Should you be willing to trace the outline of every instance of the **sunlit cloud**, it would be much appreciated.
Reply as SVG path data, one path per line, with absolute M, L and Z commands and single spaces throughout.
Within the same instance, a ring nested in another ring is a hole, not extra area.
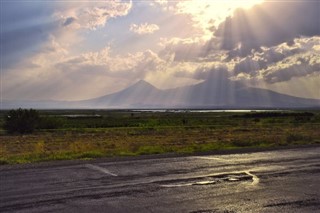
M 176 4 L 177 13 L 183 13 L 192 15 L 196 23 L 201 24 L 205 28 L 212 26 L 216 27 L 228 17 L 233 15 L 234 11 L 239 8 L 247 9 L 264 1 L 261 0 L 248 0 L 244 1 L 234 0 L 227 0 L 223 1 L 215 0 L 205 0 L 201 1 L 195 0 L 188 1 L 181 1 Z
M 145 23 L 141 24 L 138 25 L 136 24 L 131 24 L 130 27 L 130 31 L 131 31 L 137 34 L 142 35 L 147 34 L 151 34 L 159 30 L 159 26 L 155 24 L 152 24 Z
M 200 0 L 177 1 L 169 1 L 155 0 L 155 5 L 161 6 L 165 9 L 173 12 L 177 14 L 183 14 L 188 15 L 192 18 L 194 27 L 201 29 L 205 37 L 210 37 L 212 33 L 212 29 L 218 27 L 228 16 L 232 16 L 235 10 L 239 8 L 247 9 L 259 3 L 263 2 L 263 0 L 244 0 L 246 1 L 238 0 L 226 0 L 222 1 L 218 0 L 206 0 L 198 1 Z
M 268 83 L 273 83 L 287 81 L 294 77 L 301 77 L 309 75 L 316 72 L 320 72 L 320 61 L 319 57 L 320 53 L 319 49 L 320 37 L 314 37 L 310 38 L 303 38 L 295 39 L 292 45 L 285 43 L 272 47 L 268 48 L 267 47 L 263 48 L 261 52 L 256 52 L 242 59 L 234 67 L 235 75 L 239 75 L 240 79 L 245 77 L 256 80 L 261 79 Z
M 264 80 L 269 83 L 281 82 L 282 81 L 287 81 L 294 77 L 299 77 L 306 76 L 312 74 L 316 72 L 320 73 L 320 60 L 319 58 L 320 52 L 316 53 L 312 53 L 308 53 L 300 54 L 290 57 L 283 61 L 277 63 L 272 66 L 269 67 L 261 73 L 263 77 Z
M 154 2 L 160 4 L 160 5 L 167 4 L 168 4 L 168 0 L 154 0 Z
M 132 2 L 124 2 L 120 0 L 114 0 L 110 1 L 92 3 L 89 1 L 70 3 L 69 2 L 68 6 L 61 11 L 57 11 L 54 16 L 62 20 L 62 26 L 71 26 L 77 29 L 83 28 L 86 29 L 96 30 L 97 28 L 105 26 L 110 19 L 127 15 L 132 7 Z
M 259 50 L 261 46 L 274 46 L 284 42 L 292 43 L 293 39 L 303 36 L 320 36 L 319 17 L 319 1 L 308 1 L 267 1 L 248 10 L 238 10 L 232 17 L 228 17 L 224 22 L 220 24 L 217 30 L 214 34 L 219 37 L 223 38 L 222 48 L 230 51 L 230 57 L 234 57 L 238 56 L 243 57 L 251 53 L 252 50 Z

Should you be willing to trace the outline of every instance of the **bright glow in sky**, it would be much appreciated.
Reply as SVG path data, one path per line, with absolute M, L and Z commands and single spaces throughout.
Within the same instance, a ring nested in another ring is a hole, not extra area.
M 201 27 L 206 30 L 213 26 L 218 27 L 220 23 L 224 21 L 228 16 L 232 16 L 235 10 L 240 8 L 244 9 L 248 9 L 255 5 L 263 2 L 263 0 L 223 0 L 225 1 L 217 0 L 189 0 L 187 1 L 181 1 L 176 5 L 178 13 L 185 14 L 190 14 L 192 18 L 195 22 L 195 24 Z
M 41 1 L 1 0 L 1 98 L 11 100 L 40 100 L 44 99 L 63 100 L 76 100 L 87 99 L 115 92 L 127 87 L 143 78 L 159 88 L 171 88 L 198 83 L 206 80 L 214 73 L 224 73 L 220 82 L 239 81 L 249 85 L 273 90 L 300 97 L 320 98 L 320 64 L 319 1 L 306 0 L 296 1 L 244 0 L 155 0 L 146 1 L 134 0 L 82 1 L 72 0 L 67 2 L 59 1 Z

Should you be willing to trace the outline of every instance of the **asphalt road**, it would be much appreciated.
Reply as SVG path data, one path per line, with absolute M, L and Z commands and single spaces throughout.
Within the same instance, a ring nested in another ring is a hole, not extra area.
M 95 161 L 62 162 L 16 166 L 0 166 L 1 178 L 0 212 L 121 212 L 176 212 L 199 213 L 222 212 L 226 213 L 241 212 L 320 212 L 320 147 L 302 148 L 239 154 L 217 155 L 208 155 L 181 157 L 175 156 L 143 158 L 108 159 Z

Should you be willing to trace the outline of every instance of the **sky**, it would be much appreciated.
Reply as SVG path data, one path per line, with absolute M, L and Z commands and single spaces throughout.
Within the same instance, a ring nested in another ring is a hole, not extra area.
M 194 84 L 213 78 L 222 82 L 238 81 L 253 87 L 265 88 L 282 93 L 300 97 L 320 99 L 320 0 L 173 0 L 125 0 L 83 1 L 71 0 L 64 1 L 52 0 L 1 0 L 1 100 L 83 100 L 117 92 L 143 79 L 161 89 L 165 89 Z

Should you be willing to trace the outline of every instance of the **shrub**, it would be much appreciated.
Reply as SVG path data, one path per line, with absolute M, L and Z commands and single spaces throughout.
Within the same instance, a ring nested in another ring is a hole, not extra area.
M 39 115 L 38 111 L 32 109 L 28 109 L 30 110 L 18 108 L 20 109 L 14 110 L 10 110 L 7 114 L 5 118 L 4 129 L 9 133 L 18 133 L 23 134 L 28 133 L 32 133 L 37 126 L 39 121 Z

